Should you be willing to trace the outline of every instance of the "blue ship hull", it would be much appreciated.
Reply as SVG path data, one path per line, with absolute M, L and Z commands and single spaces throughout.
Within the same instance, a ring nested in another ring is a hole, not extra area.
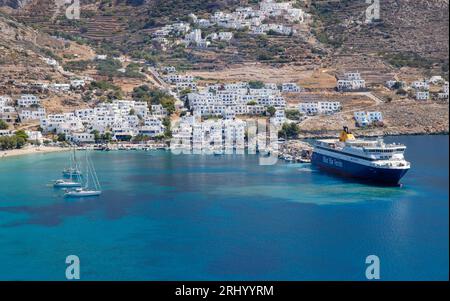
M 398 185 L 401 178 L 407 173 L 408 169 L 397 169 L 377 168 L 364 165 L 340 159 L 335 158 L 314 152 L 312 156 L 311 162 L 316 166 L 336 174 L 369 182 L 386 185 Z

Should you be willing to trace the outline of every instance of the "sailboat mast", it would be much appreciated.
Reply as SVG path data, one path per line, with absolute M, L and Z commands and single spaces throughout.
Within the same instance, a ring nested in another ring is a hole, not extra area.
M 89 168 L 88 155 L 88 151 L 87 149 L 85 154 L 86 166 L 86 183 L 85 188 L 88 189 L 89 185 Z
M 74 164 L 75 170 L 74 175 L 76 180 L 80 182 L 81 184 L 81 170 L 80 165 L 76 159 L 76 149 L 74 146 L 74 158 L 75 166 Z
M 92 162 L 93 161 L 90 161 L 91 169 L 94 183 L 95 187 L 96 190 L 100 190 L 101 189 L 97 174 Z
M 73 149 L 72 155 L 73 157 L 73 164 L 71 164 L 69 172 L 70 172 L 70 179 L 73 183 L 74 179 L 74 175 L 76 168 L 75 150 L 75 148 L 73 148 Z

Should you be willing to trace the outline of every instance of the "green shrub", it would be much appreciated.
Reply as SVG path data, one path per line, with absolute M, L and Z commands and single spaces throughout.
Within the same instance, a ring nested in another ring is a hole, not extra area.
M 282 128 L 279 132 L 279 137 L 282 137 L 286 139 L 297 139 L 300 132 L 300 130 L 297 124 L 293 123 L 286 123 L 284 124 L 283 124 Z
M 4 120 L 0 120 L 0 130 L 4 130 L 8 129 L 8 125 Z

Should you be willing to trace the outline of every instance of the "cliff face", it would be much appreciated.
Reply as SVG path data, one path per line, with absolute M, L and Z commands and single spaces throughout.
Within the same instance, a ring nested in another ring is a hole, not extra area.
M 0 0 L 0 6 L 7 6 L 16 9 L 21 8 L 27 4 L 31 0 Z

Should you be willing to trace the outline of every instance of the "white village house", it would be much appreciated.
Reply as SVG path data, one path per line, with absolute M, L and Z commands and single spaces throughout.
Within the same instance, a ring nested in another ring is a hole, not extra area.
M 366 83 L 359 72 L 346 72 L 343 77 L 343 78 L 338 80 L 337 83 L 337 89 L 340 91 L 354 91 L 361 90 L 366 88 Z
M 40 104 L 40 99 L 34 95 L 27 94 L 23 94 L 18 100 L 17 98 L 17 103 L 18 107 L 24 108 L 32 106 L 39 106 Z
M 356 122 L 357 126 L 364 127 L 374 123 L 375 122 L 383 122 L 383 117 L 381 112 L 355 112 L 354 114 L 354 118 Z
M 428 91 L 423 91 L 417 90 L 415 96 L 416 100 L 426 100 L 430 99 L 430 92 Z
M 339 102 L 332 102 L 320 101 L 318 102 L 306 102 L 300 103 L 298 108 L 300 112 L 306 115 L 331 114 L 335 113 L 341 110 L 341 103 Z
M 160 105 L 152 105 L 150 110 L 146 102 L 123 100 L 116 100 L 111 103 L 102 103 L 94 108 L 80 109 L 71 113 L 57 114 L 49 115 L 41 119 L 40 124 L 45 132 L 65 133 L 67 139 L 76 143 L 89 143 L 93 142 L 92 132 L 97 130 L 100 135 L 110 133 L 114 139 L 118 140 L 129 139 L 134 137 L 139 134 L 150 136 L 152 137 L 162 135 L 165 129 L 162 123 L 161 119 L 167 115 L 167 111 Z

